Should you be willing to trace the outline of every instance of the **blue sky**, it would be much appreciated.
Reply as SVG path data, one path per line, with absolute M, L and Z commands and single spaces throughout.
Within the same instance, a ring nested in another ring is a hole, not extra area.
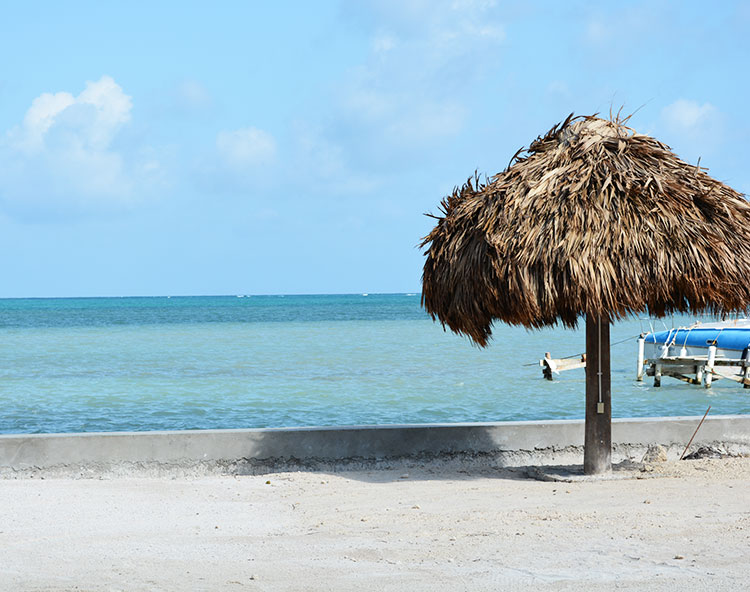
M 417 244 L 434 223 L 422 214 L 436 211 L 440 198 L 475 172 L 493 174 L 503 169 L 515 152 L 571 113 L 636 112 L 629 124 L 668 143 L 682 159 L 708 167 L 711 174 L 744 193 L 750 193 L 750 43 L 750 2 L 720 2 L 710 8 L 700 2 L 495 2 L 488 0 L 261 2 L 7 2 L 0 23 L 0 187 L 0 297 L 276 293 L 418 292 L 423 258 Z

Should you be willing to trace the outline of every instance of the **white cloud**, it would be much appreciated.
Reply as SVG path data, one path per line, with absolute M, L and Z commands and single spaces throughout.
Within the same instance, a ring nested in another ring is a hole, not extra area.
M 233 169 L 240 171 L 244 169 L 270 165 L 274 162 L 276 154 L 276 143 L 272 135 L 263 130 L 251 127 L 241 129 L 219 132 L 216 139 L 216 148 L 224 163 Z
M 103 76 L 99 81 L 86 83 L 85 89 L 76 96 L 68 92 L 44 93 L 34 99 L 20 124 L 8 131 L 0 141 L 0 202 L 7 210 L 29 217 L 43 216 L 46 211 L 57 212 L 75 210 L 88 211 L 125 205 L 148 194 L 149 187 L 163 182 L 161 167 L 152 154 L 143 155 L 143 149 L 137 148 L 126 154 L 111 147 L 114 141 L 131 118 L 132 100 L 110 76 Z
M 34 99 L 24 118 L 23 128 L 14 130 L 11 134 L 11 138 L 16 140 L 18 146 L 29 151 L 39 150 L 43 146 L 44 136 L 54 122 L 56 116 L 65 109 L 75 103 L 75 99 L 70 93 L 60 92 L 55 94 L 45 93 Z
M 49 134 L 56 125 L 66 127 L 71 142 L 99 150 L 106 148 L 121 126 L 129 121 L 132 104 L 131 97 L 127 96 L 111 77 L 104 76 L 97 82 L 87 82 L 84 90 L 76 98 L 69 92 L 45 93 L 34 99 L 24 118 L 22 125 L 11 131 L 10 138 L 14 145 L 28 153 L 40 152 L 48 147 Z
M 675 130 L 685 132 L 692 132 L 703 126 L 710 124 L 712 120 L 716 118 L 717 114 L 717 109 L 710 103 L 699 104 L 698 102 L 685 99 L 680 99 L 662 109 L 662 117 L 668 126 Z

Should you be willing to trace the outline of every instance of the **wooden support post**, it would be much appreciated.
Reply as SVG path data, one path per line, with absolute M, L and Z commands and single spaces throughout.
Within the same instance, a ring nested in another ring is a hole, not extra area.
M 750 388 L 750 346 L 744 349 L 743 355 L 743 359 L 745 363 L 745 366 L 742 373 L 743 379 L 743 388 L 747 389 Z
M 662 371 L 662 365 L 658 363 L 655 364 L 654 377 L 654 387 L 660 387 L 661 385 Z
M 610 328 L 609 319 L 586 315 L 586 407 L 584 453 L 584 473 L 588 475 L 605 473 L 611 470 L 611 386 L 610 363 Z

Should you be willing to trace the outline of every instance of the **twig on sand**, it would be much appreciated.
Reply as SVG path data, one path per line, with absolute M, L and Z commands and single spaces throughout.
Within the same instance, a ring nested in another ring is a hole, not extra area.
M 705 413 L 703 417 L 696 428 L 696 429 L 689 441 L 682 454 L 681 455 L 679 460 L 682 460 L 693 441 L 694 438 L 701 426 L 709 412 L 712 406 L 709 406 Z

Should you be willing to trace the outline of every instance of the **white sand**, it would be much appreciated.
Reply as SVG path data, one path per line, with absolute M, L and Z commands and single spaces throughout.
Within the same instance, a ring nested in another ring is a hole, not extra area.
M 0 590 L 160 591 L 165 590 L 452 590 L 750 590 L 750 459 L 686 461 L 661 466 L 662 478 L 572 484 L 531 481 L 511 472 L 478 467 L 469 469 L 437 463 L 421 468 L 402 466 L 385 470 L 335 473 L 282 473 L 263 476 L 182 478 L 48 479 L 0 480 Z

